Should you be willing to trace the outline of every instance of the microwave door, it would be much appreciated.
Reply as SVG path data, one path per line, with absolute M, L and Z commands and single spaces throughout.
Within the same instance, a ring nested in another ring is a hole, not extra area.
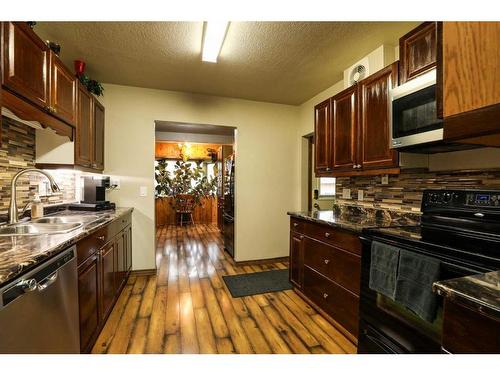
M 392 90 L 391 122 L 392 148 L 401 147 L 443 140 L 443 136 L 442 121 L 437 117 L 436 102 L 436 93 L 435 74 L 428 73 Z

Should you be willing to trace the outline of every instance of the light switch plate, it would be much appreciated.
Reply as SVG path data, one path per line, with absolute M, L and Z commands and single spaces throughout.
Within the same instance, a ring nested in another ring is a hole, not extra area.
M 386 175 L 382 175 L 381 180 L 381 184 L 384 185 L 388 185 L 389 183 L 389 177 L 386 173 Z
M 351 199 L 351 190 L 347 188 L 343 188 L 342 191 L 342 198 L 345 199 Z
M 142 197 L 146 197 L 147 195 L 147 187 L 145 186 L 140 186 L 140 196 Z
M 357 193 L 358 195 L 358 201 L 363 201 L 364 199 L 364 191 L 360 189 L 360 191 L 359 189 Z

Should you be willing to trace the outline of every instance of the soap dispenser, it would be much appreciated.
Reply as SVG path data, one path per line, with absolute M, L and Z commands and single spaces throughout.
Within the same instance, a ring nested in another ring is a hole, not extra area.
M 31 218 L 34 219 L 40 218 L 44 216 L 43 204 L 38 194 L 36 194 L 32 202 L 31 209 Z

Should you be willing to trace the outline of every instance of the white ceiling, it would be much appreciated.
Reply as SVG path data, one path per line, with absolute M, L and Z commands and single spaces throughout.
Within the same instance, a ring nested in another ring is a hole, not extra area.
M 72 68 L 74 58 L 86 61 L 88 74 L 101 82 L 239 98 L 287 104 L 300 104 L 340 80 L 344 69 L 382 44 L 397 45 L 399 38 L 419 23 L 413 22 L 231 22 L 218 62 L 214 64 L 201 61 L 203 22 L 39 22 L 34 29 L 44 40 L 48 39 L 60 43 L 62 47 L 61 58 Z

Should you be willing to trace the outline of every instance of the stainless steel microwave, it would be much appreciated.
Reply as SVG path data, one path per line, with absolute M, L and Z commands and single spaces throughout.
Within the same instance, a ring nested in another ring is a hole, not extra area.
M 443 137 L 443 131 L 442 120 L 438 119 L 436 107 L 436 69 L 424 74 L 393 89 L 390 92 L 392 104 L 391 138 L 391 147 L 396 148 L 407 147 L 427 143 L 442 141 Z

